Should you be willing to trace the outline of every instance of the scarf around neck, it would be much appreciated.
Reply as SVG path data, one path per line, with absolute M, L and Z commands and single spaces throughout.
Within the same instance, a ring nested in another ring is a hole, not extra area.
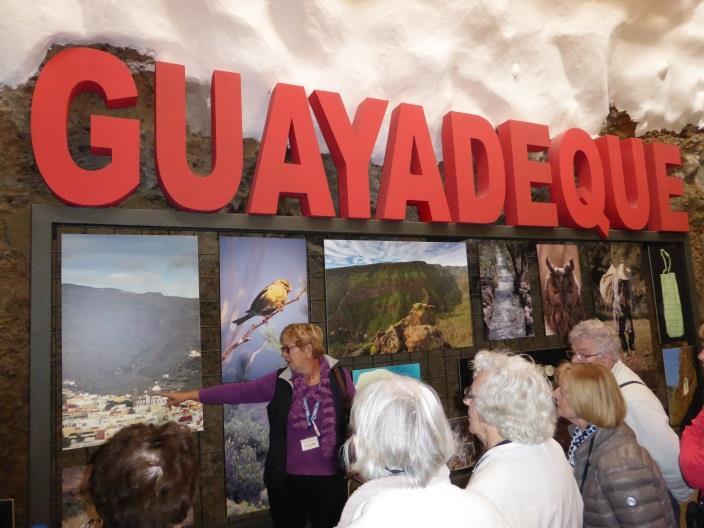
M 572 434 L 572 439 L 567 453 L 569 462 L 573 468 L 575 465 L 574 456 L 578 448 L 587 440 L 595 434 L 598 429 L 598 427 L 592 424 L 590 424 L 583 430 L 576 426 Z
M 320 433 L 319 441 L 323 458 L 332 458 L 335 453 L 336 443 L 336 417 L 332 393 L 330 385 L 330 367 L 326 359 L 323 355 L 320 359 L 320 382 L 316 385 L 308 385 L 303 374 L 293 373 L 292 377 L 293 387 L 293 399 L 290 410 L 289 419 L 294 429 L 300 430 L 309 429 L 303 398 L 307 399 L 309 409 L 312 413 L 316 401 L 320 402 L 319 411 L 315 421 Z

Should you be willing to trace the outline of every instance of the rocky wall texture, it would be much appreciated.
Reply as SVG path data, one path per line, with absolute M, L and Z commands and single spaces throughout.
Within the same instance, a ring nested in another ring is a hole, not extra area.
M 3 389 L 0 393 L 0 498 L 11 497 L 16 501 L 17 526 L 27 526 L 29 419 L 30 229 L 32 204 L 61 205 L 50 192 L 38 172 L 33 158 L 29 126 L 31 96 L 37 78 L 32 78 L 17 88 L 0 87 L 0 292 L 0 336 L 0 377 Z M 142 130 L 141 165 L 141 183 L 136 193 L 118 207 L 124 208 L 170 209 L 158 185 L 154 169 L 153 146 L 154 125 L 153 121 L 154 59 L 131 50 L 104 46 L 94 46 L 112 53 L 129 63 L 141 96 L 136 107 L 110 113 L 140 119 Z M 691 241 L 699 302 L 699 313 L 704 314 L 704 178 L 704 132 L 693 127 L 687 127 L 680 132 L 662 131 L 648 133 L 643 137 L 647 141 L 657 140 L 677 144 L 682 150 L 684 165 L 675 173 L 685 181 L 685 195 L 677 202 L 690 213 Z M 89 115 L 106 111 L 97 96 L 81 95 L 72 106 L 68 127 L 72 152 L 77 162 L 85 168 L 96 168 L 106 161 L 89 153 Z M 243 177 L 238 193 L 225 212 L 243 212 L 258 151 L 258 140 L 246 139 Z M 210 167 L 210 139 L 191 133 L 188 142 L 189 159 L 196 172 L 207 173 Z M 633 137 L 636 125 L 624 114 L 613 108 L 606 118 L 603 133 L 614 133 L 624 137 Z M 189 84 L 189 118 L 195 118 L 192 107 L 202 109 L 203 86 Z M 324 159 L 333 198 L 337 195 L 336 172 L 329 156 L 325 155 Z M 301 214 L 296 200 L 282 200 L 278 214 Z M 379 185 L 380 166 L 370 165 L 373 202 Z M 47 52 L 48 58 L 62 48 L 54 47 Z

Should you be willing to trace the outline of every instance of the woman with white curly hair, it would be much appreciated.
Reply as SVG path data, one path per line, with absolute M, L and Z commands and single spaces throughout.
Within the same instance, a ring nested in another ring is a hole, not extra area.
M 351 495 L 345 506 L 338 528 L 346 527 L 357 528 L 386 526 L 419 527 L 488 527 L 503 528 L 509 526 L 489 500 L 475 493 L 469 493 L 451 484 L 447 463 L 456 450 L 455 440 L 437 395 L 432 388 L 412 378 L 393 375 L 363 387 L 355 396 L 351 418 L 353 435 L 344 445 L 343 454 L 349 470 L 358 474 L 367 481 Z
M 560 446 L 553 438 L 556 418 L 551 385 L 535 364 L 524 357 L 504 352 L 479 351 L 474 360 L 474 382 L 465 392 L 464 402 L 468 407 L 470 431 L 478 437 L 486 450 L 476 465 L 466 490 L 480 494 L 489 499 L 512 525 L 524 528 L 582 527 L 583 502 L 570 467 Z

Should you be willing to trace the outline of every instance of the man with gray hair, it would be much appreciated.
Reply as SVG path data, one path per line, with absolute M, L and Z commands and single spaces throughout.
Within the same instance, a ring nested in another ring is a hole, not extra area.
M 479 438 L 486 450 L 475 466 L 466 490 L 480 494 L 492 501 L 512 526 L 524 528 L 581 528 L 583 524 L 583 501 L 571 468 L 560 445 L 553 439 L 556 418 L 551 385 L 535 364 L 524 357 L 504 352 L 479 351 L 474 360 L 474 382 L 465 392 L 464 402 L 468 409 L 470 431 Z
M 571 360 L 575 363 L 597 363 L 610 369 L 617 381 L 627 405 L 627 413 L 624 422 L 634 431 L 638 443 L 647 450 L 658 466 L 672 496 L 678 501 L 686 501 L 694 492 L 685 483 L 679 467 L 679 439 L 670 426 L 668 417 L 659 399 L 644 383 L 638 375 L 621 361 L 621 346 L 619 338 L 612 326 L 597 319 L 583 320 L 573 327 L 568 336 Z

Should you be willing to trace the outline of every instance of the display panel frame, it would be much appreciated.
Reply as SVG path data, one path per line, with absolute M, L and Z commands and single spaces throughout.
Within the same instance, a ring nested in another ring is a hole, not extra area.
M 239 214 L 219 214 L 205 215 L 165 210 L 139 210 L 122 208 L 104 209 L 73 208 L 60 206 L 33 205 L 31 227 L 30 390 L 29 499 L 30 524 L 56 525 L 60 515 L 52 500 L 53 475 L 55 471 L 53 413 L 54 366 L 52 362 L 52 334 L 53 304 L 56 294 L 52 281 L 52 266 L 56 257 L 54 241 L 58 229 L 65 227 L 137 228 L 196 231 L 277 233 L 313 236 L 392 237 L 452 241 L 471 239 L 510 239 L 559 242 L 563 241 L 586 242 L 603 240 L 594 232 L 563 228 L 519 228 L 496 225 L 435 224 L 408 221 L 392 222 L 274 216 L 251 216 Z M 683 300 L 693 306 L 687 341 L 698 344 L 698 338 L 693 333 L 698 318 L 689 240 L 685 233 L 668 233 L 611 231 L 608 241 L 682 245 L 685 257 L 688 299 Z M 481 349 L 483 344 L 475 342 L 474 349 Z M 474 335 L 479 334 L 474 320 Z M 237 526 L 248 526 L 247 522 L 240 522 Z

